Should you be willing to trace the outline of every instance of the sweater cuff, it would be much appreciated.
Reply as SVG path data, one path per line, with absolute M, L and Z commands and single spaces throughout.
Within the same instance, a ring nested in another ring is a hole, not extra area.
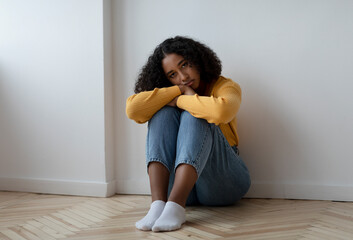
M 170 88 L 171 93 L 173 93 L 173 95 L 180 96 L 178 95 L 182 95 L 181 94 L 180 88 L 176 85 L 171 87 Z
M 186 99 L 190 99 L 189 100 L 194 96 L 196 95 L 180 95 L 177 100 L 177 101 L 176 105 L 180 108 L 183 109 L 182 107 L 185 103 L 185 101 L 189 101 Z

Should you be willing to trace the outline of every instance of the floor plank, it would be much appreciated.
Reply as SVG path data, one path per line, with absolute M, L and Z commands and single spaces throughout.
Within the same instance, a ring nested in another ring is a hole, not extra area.
M 145 215 L 150 205 L 150 197 L 138 195 L 117 195 L 107 198 L 81 197 L 0 191 L 0 240 L 43 239 L 47 240 L 64 239 L 78 240 L 117 239 L 164 239 L 168 240 L 183 239 L 267 239 L 275 240 L 280 239 L 312 240 L 319 239 L 353 239 L 353 202 L 312 201 L 275 199 L 243 199 L 233 206 L 225 207 L 213 207 L 195 206 L 186 208 L 187 221 L 180 230 L 164 233 L 145 232 L 137 230 L 133 224 Z

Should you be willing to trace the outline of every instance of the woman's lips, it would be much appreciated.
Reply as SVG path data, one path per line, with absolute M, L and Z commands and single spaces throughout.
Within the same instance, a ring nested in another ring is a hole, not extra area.
M 195 81 L 192 80 L 187 83 L 185 85 L 190 87 L 193 83 Z

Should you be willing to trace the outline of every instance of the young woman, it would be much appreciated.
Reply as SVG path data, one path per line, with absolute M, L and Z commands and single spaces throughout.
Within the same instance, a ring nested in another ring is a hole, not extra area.
M 139 123 L 144 123 L 148 121 L 148 130 L 146 146 L 146 159 L 152 198 L 152 203 L 146 216 L 136 223 L 136 227 L 141 230 L 168 231 L 179 229 L 185 221 L 185 205 L 194 205 L 222 206 L 233 204 L 244 196 L 250 187 L 250 177 L 246 166 L 239 156 L 236 114 L 240 106 L 241 98 L 241 90 L 238 84 L 227 78 L 220 76 L 222 67 L 220 61 L 214 52 L 208 47 L 201 43 L 189 38 L 177 36 L 166 40 L 157 46 L 140 73 L 135 86 L 135 94 L 128 98 L 126 104 L 126 112 L 128 117 Z

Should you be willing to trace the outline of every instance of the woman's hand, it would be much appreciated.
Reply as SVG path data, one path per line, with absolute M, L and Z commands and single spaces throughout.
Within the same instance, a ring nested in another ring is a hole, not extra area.
M 183 96 L 184 95 L 195 95 L 196 93 L 192 88 L 184 85 L 178 85 Z
M 178 85 L 183 96 L 184 95 L 195 95 L 196 93 L 192 88 L 184 85 Z M 177 101 L 179 97 L 178 95 L 177 97 L 172 100 L 172 101 L 167 104 L 168 106 L 177 107 Z
M 167 104 L 169 106 L 173 107 L 177 107 L 177 101 L 179 97 L 178 95 L 177 97 L 175 97 L 172 101 Z

